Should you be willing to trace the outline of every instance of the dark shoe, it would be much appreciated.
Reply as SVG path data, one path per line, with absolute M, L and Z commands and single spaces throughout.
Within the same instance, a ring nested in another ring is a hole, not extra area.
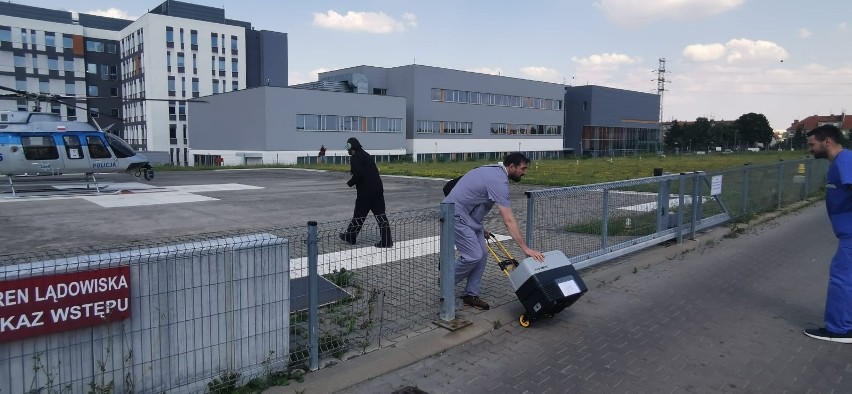
M 393 242 L 388 243 L 384 243 L 380 242 L 373 245 L 377 248 L 388 248 L 393 247 Z
M 852 332 L 848 332 L 844 334 L 839 334 L 831 332 L 821 326 L 820 328 L 810 329 L 805 329 L 804 334 L 810 337 L 822 340 L 834 342 L 845 343 L 852 343 Z
M 477 309 L 484 310 L 489 310 L 490 308 L 489 304 L 481 300 L 478 296 L 468 295 L 462 297 L 464 305 L 472 306 Z
M 340 239 L 346 243 L 354 245 L 357 242 L 354 240 L 350 240 L 346 233 L 340 233 L 339 236 Z

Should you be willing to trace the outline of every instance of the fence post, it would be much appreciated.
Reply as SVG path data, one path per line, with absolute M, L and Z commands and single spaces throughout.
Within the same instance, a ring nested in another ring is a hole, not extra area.
M 812 166 L 813 160 L 805 159 L 805 183 L 804 181 L 805 187 L 805 195 L 803 199 L 804 200 L 805 200 L 809 197 L 810 189 L 810 175 L 812 171 Z
M 778 176 L 777 199 L 777 209 L 780 209 L 782 205 L 783 178 L 784 163 L 782 159 L 778 165 Z
M 677 221 L 678 221 L 677 226 L 676 235 L 677 233 L 677 243 L 682 245 L 683 237 L 683 222 L 685 206 L 684 196 L 686 192 L 686 173 L 680 173 L 678 180 L 679 182 L 678 202 Z
M 696 228 L 702 219 L 703 205 L 703 198 L 702 187 L 705 180 L 705 171 L 694 172 L 693 183 L 693 192 L 692 201 L 693 209 L 692 222 L 690 234 L 690 239 L 695 239 L 696 233 Z
M 455 319 L 455 298 L 454 294 L 455 284 L 455 240 L 454 211 L 455 205 L 452 203 L 441 203 L 441 223 L 440 246 L 440 277 L 441 303 L 440 320 L 445 321 L 451 321 Z
M 315 371 L 318 369 L 319 352 L 318 338 L 319 336 L 318 331 L 318 246 L 317 225 L 317 221 L 308 221 L 308 237 L 307 241 L 308 261 L 308 275 L 309 327 L 310 351 L 310 370 Z
M 525 240 L 527 244 L 530 248 L 534 248 L 534 239 L 533 235 L 534 221 L 534 214 L 535 198 L 530 192 L 526 191 L 525 194 L 527 198 L 526 225 L 526 229 Z
M 742 193 L 743 197 L 741 212 L 741 217 L 745 217 L 747 213 L 748 209 L 748 196 L 749 174 L 749 170 L 748 163 L 746 163 L 743 168 L 743 189 Z
M 602 205 L 601 240 L 601 244 L 600 249 L 602 250 L 606 249 L 608 241 L 608 211 L 609 189 L 604 188 L 602 198 Z
M 667 179 L 660 182 L 659 187 L 657 203 L 658 207 L 658 215 L 657 232 L 659 233 L 668 229 L 669 202 L 670 186 L 670 181 Z

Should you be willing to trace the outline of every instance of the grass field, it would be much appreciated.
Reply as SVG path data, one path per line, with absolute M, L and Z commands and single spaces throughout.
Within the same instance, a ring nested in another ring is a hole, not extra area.
M 747 163 L 753 164 L 772 163 L 782 160 L 797 160 L 809 157 L 806 151 L 767 151 L 738 153 L 698 155 L 693 154 L 658 156 L 652 154 L 609 158 L 553 159 L 533 161 L 523 182 L 530 184 L 556 186 L 572 186 L 630 179 L 652 176 L 654 168 L 661 168 L 666 172 L 708 171 L 729 168 L 739 167 Z M 407 175 L 450 179 L 463 174 L 473 168 L 494 162 L 478 161 L 465 161 L 463 162 L 426 162 L 418 163 L 408 162 L 378 163 L 379 171 L 385 175 Z M 316 164 L 294 166 L 296 167 L 345 172 L 349 171 L 349 165 Z M 224 167 L 189 167 L 157 166 L 154 171 L 210 170 Z M 286 167 L 281 165 L 263 165 L 259 166 L 237 166 L 223 168 L 260 168 Z
M 767 152 L 749 152 L 734 154 L 685 155 L 658 157 L 653 155 L 607 158 L 537 160 L 532 163 L 523 182 L 531 184 L 557 186 L 570 186 L 638 178 L 652 176 L 654 168 L 661 168 L 667 172 L 707 171 L 728 168 L 739 167 L 745 164 L 773 163 L 782 160 L 797 160 L 807 157 L 805 151 L 769 151 Z M 449 179 L 463 174 L 467 171 L 478 166 L 492 163 L 481 161 L 470 161 L 466 162 L 417 163 L 403 162 L 378 164 L 381 173 L 389 175 L 403 175 L 445 178 Z M 303 166 L 305 167 L 341 171 L 349 171 L 348 165 L 319 165 Z

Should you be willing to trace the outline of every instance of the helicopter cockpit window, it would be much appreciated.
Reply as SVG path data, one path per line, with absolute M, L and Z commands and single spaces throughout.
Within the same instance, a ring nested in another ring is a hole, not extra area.
M 105 134 L 105 135 L 110 146 L 115 154 L 117 158 L 122 158 L 131 157 L 136 154 L 132 147 L 120 138 L 112 134 Z
M 96 136 L 87 136 L 86 141 L 89 149 L 89 153 L 91 158 L 96 159 L 111 158 L 112 156 L 108 149 L 106 147 L 101 139 Z
M 63 141 L 65 146 L 66 154 L 68 159 L 83 159 L 85 156 L 83 152 L 81 142 L 79 136 L 73 135 L 63 135 Z
M 47 135 L 48 136 L 35 136 L 21 137 L 21 141 L 25 158 L 28 160 L 55 160 L 59 158 L 58 152 L 55 141 L 51 136 Z

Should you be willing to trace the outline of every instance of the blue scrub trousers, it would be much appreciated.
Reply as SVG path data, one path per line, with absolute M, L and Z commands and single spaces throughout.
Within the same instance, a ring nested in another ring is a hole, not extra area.
M 825 327 L 828 331 L 839 334 L 852 333 L 852 238 L 839 240 L 839 245 L 830 265 L 829 280 L 825 311 Z

